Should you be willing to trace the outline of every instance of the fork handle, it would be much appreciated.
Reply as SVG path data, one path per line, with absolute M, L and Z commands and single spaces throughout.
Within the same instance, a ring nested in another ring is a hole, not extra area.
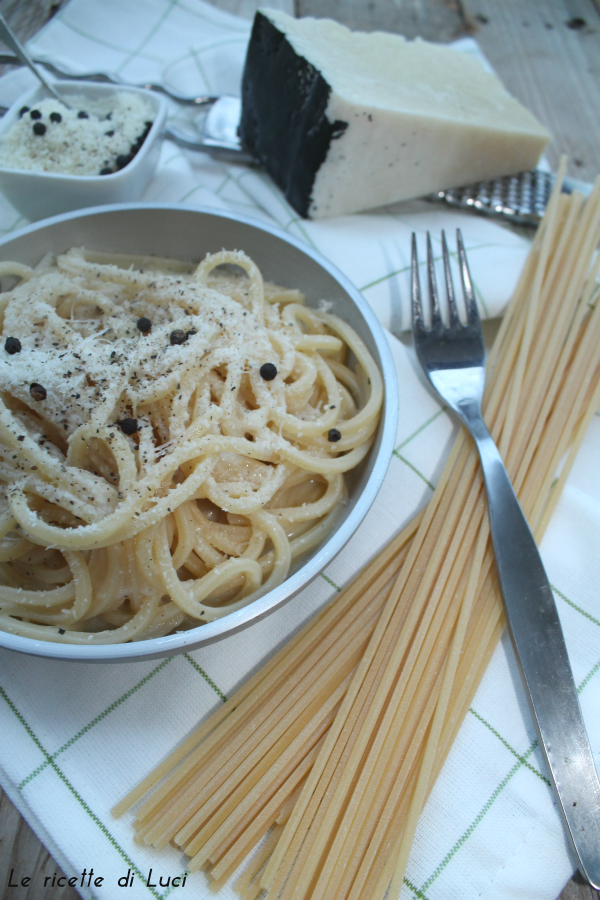
M 563 818 L 574 848 L 582 874 L 597 891 L 600 887 L 600 785 L 578 699 L 564 638 L 551 588 L 536 543 L 520 506 L 497 448 L 482 418 L 468 420 L 468 426 L 476 442 L 482 465 L 487 494 L 491 531 L 497 570 L 509 630 L 527 692 L 541 748 L 546 759 Z

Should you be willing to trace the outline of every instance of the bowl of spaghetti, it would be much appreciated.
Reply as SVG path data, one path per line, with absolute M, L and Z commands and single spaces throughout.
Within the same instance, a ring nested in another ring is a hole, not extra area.
M 383 481 L 396 436 L 397 396 L 395 369 L 383 330 L 359 293 L 337 269 L 308 246 L 271 227 L 242 216 L 170 205 L 120 204 L 64 214 L 26 228 L 0 241 L 1 316 L 0 361 L 0 646 L 37 655 L 85 661 L 132 660 L 162 656 L 212 643 L 253 623 L 291 599 L 333 559 L 362 521 Z

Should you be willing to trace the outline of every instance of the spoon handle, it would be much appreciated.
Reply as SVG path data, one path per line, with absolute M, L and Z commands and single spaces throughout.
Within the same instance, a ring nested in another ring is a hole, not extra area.
M 114 73 L 104 72 L 75 74 L 65 71 L 48 60 L 34 59 L 34 64 L 43 67 L 60 79 L 75 81 L 95 81 L 125 87 L 136 87 L 159 92 L 179 104 L 193 107 L 199 110 L 203 110 L 213 105 L 220 97 L 209 95 L 185 96 L 167 88 L 161 84 L 149 82 L 143 83 L 130 83 Z M 22 62 L 16 55 L 8 54 L 0 54 L 0 65 L 18 65 Z
M 55 98 L 66 106 L 69 106 L 44 77 L 14 33 L 0 13 L 0 40 L 10 48 L 17 56 L 33 73 L 43 85 Z

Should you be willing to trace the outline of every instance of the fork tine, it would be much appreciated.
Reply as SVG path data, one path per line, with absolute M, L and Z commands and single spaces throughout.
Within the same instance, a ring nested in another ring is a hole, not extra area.
M 450 325 L 455 326 L 460 324 L 455 298 L 448 249 L 445 232 L 446 231 L 442 230 L 442 245 L 443 261 L 447 295 L 449 311 Z
M 479 326 L 480 320 L 473 287 L 470 274 L 462 236 L 460 229 L 457 229 L 457 243 L 460 269 L 467 314 L 467 320 L 469 325 Z
M 416 237 L 415 232 L 412 233 L 411 256 L 411 296 L 412 322 L 413 332 L 417 330 L 424 330 L 424 326 L 421 300 Z
M 441 317 L 437 290 L 433 252 L 431 242 L 430 233 L 427 231 L 427 258 L 428 272 L 429 294 L 431 310 L 431 326 L 434 328 L 441 326 Z

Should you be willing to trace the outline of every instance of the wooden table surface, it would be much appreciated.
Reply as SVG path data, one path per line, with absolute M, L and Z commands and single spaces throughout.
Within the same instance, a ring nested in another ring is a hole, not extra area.
M 216 7 L 250 18 L 259 4 L 279 8 L 297 15 L 329 16 L 360 30 L 386 30 L 443 42 L 467 35 L 474 35 L 506 87 L 546 125 L 554 137 L 547 154 L 554 168 L 561 153 L 569 155 L 569 175 L 590 182 L 600 171 L 600 0 L 416 0 L 263 0 L 211 0 Z M 77 900 L 79 894 L 72 888 L 50 888 L 42 894 L 28 889 L 8 889 L 7 882 L 11 867 L 33 873 L 32 884 L 44 883 L 39 876 L 59 873 L 59 867 L 0 789 L 0 900 Z M 0 10 L 22 39 L 30 38 L 66 0 L 0 0 Z M 593 900 L 599 896 L 576 875 L 566 886 L 558 900 Z

